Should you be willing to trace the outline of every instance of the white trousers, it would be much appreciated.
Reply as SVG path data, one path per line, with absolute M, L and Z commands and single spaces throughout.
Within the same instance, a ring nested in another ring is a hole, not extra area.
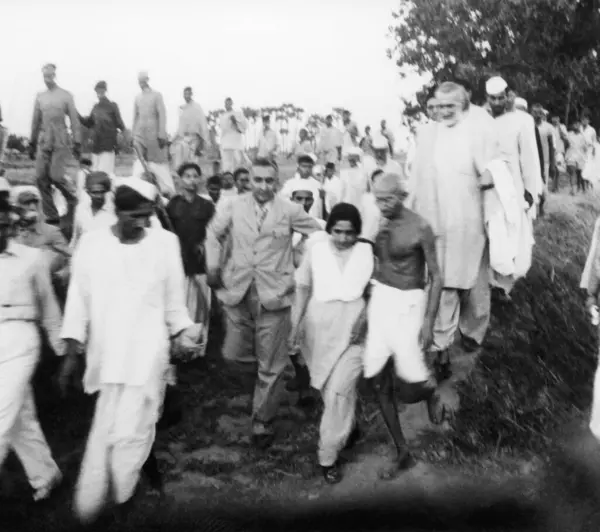
M 154 397 L 150 396 L 143 387 L 135 387 L 118 384 L 102 385 L 96 404 L 95 412 L 75 492 L 75 513 L 82 522 L 90 521 L 102 511 L 108 499 L 110 487 L 112 488 L 114 500 L 118 505 L 126 502 L 133 496 L 141 474 L 141 470 L 150 453 L 155 438 L 156 428 L 164 395 L 164 389 Z
M 102 152 L 98 154 L 92 154 L 92 171 L 101 171 L 111 175 L 115 174 L 115 160 L 116 156 L 114 151 L 110 152 Z
M 229 172 L 233 173 L 236 169 L 243 166 L 250 169 L 251 163 L 245 152 L 243 150 L 221 149 L 221 172 Z
M 56 463 L 53 459 L 47 442 L 38 421 L 31 380 L 38 362 L 40 343 L 39 334 L 34 324 L 23 322 L 6 322 L 0 325 L 0 355 L 6 356 L 16 349 L 20 353 L 16 353 L 7 360 L 0 362 L 0 470 L 10 449 L 15 452 L 23 466 L 29 482 L 34 490 L 43 488 L 51 483 L 60 472 Z
M 186 277 L 185 282 L 186 305 L 190 316 L 194 322 L 202 324 L 205 329 L 205 338 L 208 338 L 211 313 L 212 292 L 207 283 L 207 279 L 206 275 L 194 275 Z M 205 355 L 205 345 L 204 351 L 197 353 L 200 357 Z
M 354 426 L 357 397 L 357 385 L 362 372 L 362 361 L 363 347 L 356 345 L 352 345 L 345 351 L 337 362 L 321 391 L 324 405 L 319 432 L 318 460 L 320 465 L 326 467 L 332 466 L 337 460 L 339 454 L 346 444 Z

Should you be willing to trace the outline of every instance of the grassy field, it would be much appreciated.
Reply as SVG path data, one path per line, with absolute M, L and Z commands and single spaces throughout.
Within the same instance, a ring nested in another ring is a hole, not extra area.
M 494 479 L 517 477 L 530 481 L 529 488 L 535 492 L 540 472 L 564 427 L 582 424 L 591 398 L 591 388 L 596 362 L 596 337 L 584 313 L 583 298 L 578 286 L 595 218 L 600 214 L 600 197 L 594 194 L 574 197 L 561 193 L 549 197 L 546 217 L 536 223 L 534 263 L 527 277 L 515 286 L 513 306 L 494 306 L 490 330 L 473 374 L 462 386 L 462 407 L 452 428 L 413 435 L 411 445 L 422 462 L 411 472 L 396 480 L 394 485 L 431 486 L 455 474 Z M 315 459 L 319 410 L 306 411 L 296 408 L 293 393 L 287 397 L 277 422 L 278 439 L 272 448 L 262 453 L 250 448 L 248 436 L 252 380 L 231 375 L 223 366 L 220 355 L 221 333 L 216 326 L 207 357 L 179 370 L 185 408 L 183 421 L 158 436 L 159 461 L 167 479 L 167 497 L 160 505 L 201 501 L 203 505 L 217 504 L 225 499 L 255 504 L 270 498 L 300 501 L 341 497 L 360 490 L 371 490 L 378 485 L 378 470 L 391 460 L 387 434 L 369 389 L 361 386 L 361 423 L 367 435 L 347 458 L 346 477 L 340 485 L 330 488 L 321 481 Z M 82 396 L 63 402 L 53 390 L 48 374 L 55 361 L 46 360 L 38 375 L 37 393 L 41 419 L 51 446 L 67 478 L 63 488 L 49 505 L 36 507 L 24 501 L 29 489 L 15 460 L 9 461 L 9 474 L 3 476 L 5 493 L 12 492 L 19 503 L 0 505 L 0 523 L 7 519 L 52 530 L 69 521 L 69 497 L 81 457 L 93 407 L 93 399 Z M 11 169 L 7 175 L 14 183 L 31 181 L 31 168 Z M 141 504 L 151 513 L 159 504 L 153 494 L 144 488 Z M 292 172 L 293 165 L 282 172 Z

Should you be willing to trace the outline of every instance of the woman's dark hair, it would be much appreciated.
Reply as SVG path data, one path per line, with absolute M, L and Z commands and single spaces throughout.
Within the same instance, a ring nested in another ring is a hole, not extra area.
M 178 168 L 177 172 L 180 178 L 181 177 L 182 177 L 185 172 L 189 169 L 193 169 L 198 173 L 198 177 L 202 175 L 202 172 L 200 166 L 195 163 L 192 162 L 188 162 L 183 164 Z
M 329 215 L 326 225 L 326 230 L 329 234 L 336 224 L 341 221 L 347 221 L 351 223 L 357 235 L 359 235 L 362 231 L 362 220 L 359 211 L 354 205 L 347 203 L 339 203 L 333 207 Z

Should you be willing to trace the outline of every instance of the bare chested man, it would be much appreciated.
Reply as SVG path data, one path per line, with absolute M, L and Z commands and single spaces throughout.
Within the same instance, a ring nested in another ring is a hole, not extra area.
M 384 478 L 391 478 L 414 465 L 400 426 L 396 398 L 405 403 L 415 403 L 425 400 L 429 401 L 430 417 L 434 417 L 434 408 L 436 383 L 426 364 L 425 353 L 433 343 L 433 329 L 439 305 L 443 283 L 436 256 L 435 239 L 431 226 L 419 215 L 403 206 L 403 202 L 407 196 L 403 180 L 398 174 L 386 173 L 375 180 L 373 192 L 378 206 L 385 221 L 376 239 L 375 250 L 379 264 L 375 274 L 368 310 L 368 321 L 369 325 L 364 356 L 364 377 L 370 379 L 378 397 L 382 415 L 397 451 L 397 456 L 392 468 L 382 473 Z M 394 391 L 394 368 L 402 384 Z M 429 291 L 425 291 L 427 279 L 430 284 Z

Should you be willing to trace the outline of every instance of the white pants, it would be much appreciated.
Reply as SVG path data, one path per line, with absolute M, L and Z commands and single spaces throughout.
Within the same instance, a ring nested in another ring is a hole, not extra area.
M 394 357 L 395 369 L 398 376 L 408 383 L 414 383 L 426 381 L 431 377 L 425 361 L 424 354 L 419 343 L 419 336 L 423 323 L 426 306 L 426 292 L 422 290 L 401 290 L 377 282 L 373 288 L 368 308 L 368 328 L 364 356 L 364 378 L 371 378 L 379 374 L 383 369 L 390 357 Z
M 35 491 L 52 483 L 60 472 L 57 465 L 53 459 L 48 445 L 38 421 L 31 382 L 39 358 L 40 340 L 38 332 L 34 323 L 18 322 L 0 323 L 0 355 L 5 356 L 11 353 L 15 355 L 0 363 L 0 469 L 10 449 L 14 450 L 22 464 L 30 484 Z
M 92 154 L 92 171 L 101 171 L 111 175 L 115 173 L 115 158 L 116 156 L 114 151 L 110 152 L 102 152 L 98 154 Z
M 112 484 L 114 501 L 121 505 L 133 496 L 141 474 L 141 470 L 150 453 L 156 434 L 155 426 L 158 420 L 164 394 L 164 387 L 156 397 L 151 397 L 143 387 L 135 387 L 118 384 L 102 385 L 96 404 L 94 417 L 87 444 L 75 493 L 75 511 L 80 520 L 85 522 L 94 518 L 103 508 L 108 498 L 109 488 Z
M 205 338 L 208 338 L 211 313 L 212 292 L 207 283 L 207 276 L 203 275 L 186 276 L 185 283 L 186 304 L 189 315 L 195 323 L 201 323 L 205 330 Z M 203 352 L 199 352 L 197 356 L 204 356 L 206 345 Z
M 237 168 L 244 166 L 248 168 L 251 166 L 251 163 L 247 156 L 243 150 L 221 149 L 221 172 L 229 172 L 233 173 Z
M 352 345 L 344 353 L 337 362 L 321 391 L 324 405 L 319 432 L 318 460 L 320 465 L 326 467 L 332 466 L 337 460 L 340 452 L 346 444 L 354 426 L 357 397 L 357 385 L 362 372 L 362 352 L 363 348 L 357 345 Z
M 160 193 L 164 196 L 165 195 L 173 196 L 176 192 L 174 183 L 168 163 L 161 164 L 161 163 L 148 162 L 147 165 L 151 172 L 153 172 L 156 177 Z M 145 172 L 142 164 L 138 159 L 136 159 L 133 166 L 132 175 L 139 177 Z

